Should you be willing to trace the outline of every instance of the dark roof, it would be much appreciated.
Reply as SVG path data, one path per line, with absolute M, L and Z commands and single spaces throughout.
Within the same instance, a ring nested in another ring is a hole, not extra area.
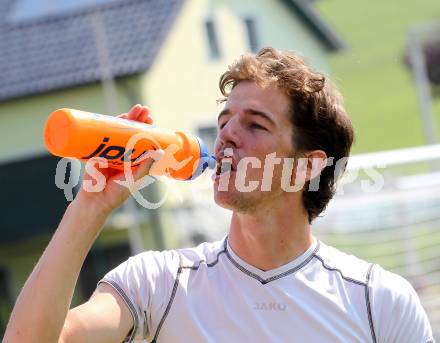
M 0 100 L 8 99 L 100 81 L 98 57 L 92 20 L 98 15 L 102 18 L 103 27 L 106 34 L 111 74 L 116 77 L 129 75 L 148 70 L 166 37 L 167 33 L 185 0 L 112 0 L 105 4 L 100 1 L 97 5 L 19 22 L 11 20 L 11 13 L 18 0 L 0 0 Z M 329 51 L 343 48 L 343 43 L 338 37 L 321 19 L 308 2 L 301 0 L 283 0 L 304 22 Z
M 16 0 L 0 0 L 0 16 L 4 15 L 0 20 L 0 100 L 6 99 L 98 81 L 100 77 L 98 65 L 98 56 L 94 37 L 93 20 L 95 13 L 99 13 L 106 33 L 111 71 L 114 76 L 124 76 L 148 69 L 160 48 L 169 29 L 184 0 L 121 0 L 56 16 L 49 16 L 21 23 L 8 22 L 6 17 Z
M 312 1 L 308 0 L 282 0 L 299 15 L 299 17 L 303 22 L 312 32 L 316 37 L 324 46 L 328 50 L 333 52 L 345 49 L 346 45 L 342 39 L 322 18 L 318 13 L 313 6 Z

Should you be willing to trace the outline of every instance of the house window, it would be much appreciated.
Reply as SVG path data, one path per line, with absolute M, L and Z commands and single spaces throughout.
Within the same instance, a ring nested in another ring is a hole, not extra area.
M 203 141 L 211 154 L 214 152 L 214 146 L 218 131 L 216 125 L 208 125 L 206 126 L 200 126 L 198 129 L 198 135 Z
M 245 24 L 248 41 L 249 50 L 254 53 L 258 52 L 260 46 L 259 45 L 258 36 L 257 34 L 256 23 L 254 19 L 250 17 L 248 17 L 244 19 L 244 24 Z
M 214 22 L 212 19 L 209 19 L 205 21 L 205 27 L 209 48 L 209 52 L 211 60 L 212 59 L 218 59 L 220 56 L 220 48 L 217 34 Z

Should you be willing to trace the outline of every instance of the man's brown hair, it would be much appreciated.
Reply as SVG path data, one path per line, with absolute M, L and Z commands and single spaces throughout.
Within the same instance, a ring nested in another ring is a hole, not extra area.
M 354 138 L 354 133 L 352 125 L 343 105 L 342 97 L 335 87 L 327 80 L 323 74 L 315 72 L 297 55 L 292 52 L 278 50 L 274 48 L 267 47 L 262 49 L 255 55 L 245 54 L 232 64 L 220 78 L 219 85 L 222 94 L 227 98 L 233 88 L 241 81 L 253 81 L 262 86 L 273 82 L 289 96 L 290 100 L 289 116 L 293 126 L 293 147 L 297 153 L 315 150 L 322 150 L 326 153 L 328 158 L 333 157 L 333 163 L 325 167 L 320 174 L 319 189 L 315 191 L 309 189 L 309 181 L 305 186 L 303 193 L 303 204 L 308 213 L 310 223 L 324 210 L 336 191 L 336 181 L 345 169 L 346 163 Z M 336 163 L 342 159 L 343 163 Z

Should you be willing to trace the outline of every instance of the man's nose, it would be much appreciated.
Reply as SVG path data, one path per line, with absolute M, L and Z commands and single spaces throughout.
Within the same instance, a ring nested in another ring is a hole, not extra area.
M 218 140 L 221 146 L 223 147 L 227 146 L 231 146 L 235 148 L 239 147 L 241 138 L 239 133 L 240 131 L 240 124 L 238 120 L 238 119 L 233 117 L 226 123 L 222 129 L 220 129 L 218 136 Z

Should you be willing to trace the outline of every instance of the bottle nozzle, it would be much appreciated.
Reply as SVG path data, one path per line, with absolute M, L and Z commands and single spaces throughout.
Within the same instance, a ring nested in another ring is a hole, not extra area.
M 208 163 L 208 167 L 206 168 L 211 169 L 215 169 L 217 164 L 217 160 L 215 156 L 216 155 L 210 155 L 209 158 Z

